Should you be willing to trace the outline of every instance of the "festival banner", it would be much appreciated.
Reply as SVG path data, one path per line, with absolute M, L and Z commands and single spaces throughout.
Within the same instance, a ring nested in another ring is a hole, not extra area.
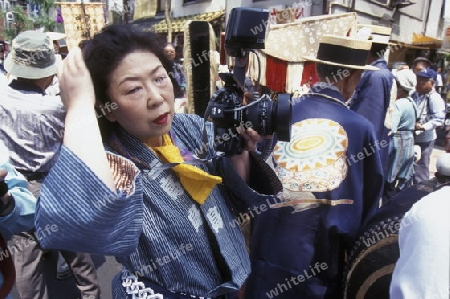
M 67 2 L 63 3 L 55 3 L 60 6 L 62 17 L 64 21 L 64 28 L 66 36 L 66 42 L 69 50 L 74 47 L 78 46 L 82 40 L 88 40 L 101 30 L 105 25 L 105 13 L 106 5 L 103 3 L 80 3 Z

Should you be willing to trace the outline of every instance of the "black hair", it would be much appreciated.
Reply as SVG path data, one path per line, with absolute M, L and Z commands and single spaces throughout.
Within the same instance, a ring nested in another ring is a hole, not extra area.
M 101 103 L 105 103 L 110 101 L 108 90 L 111 75 L 125 57 L 129 54 L 138 51 L 145 51 L 153 53 L 161 62 L 168 73 L 172 72 L 172 64 L 165 56 L 163 52 L 165 41 L 161 36 L 153 32 L 146 32 L 138 27 L 131 24 L 125 25 L 111 25 L 104 28 L 101 32 L 96 34 L 91 40 L 83 41 L 82 48 L 83 56 L 93 82 L 96 99 Z M 103 116 L 98 118 L 100 128 L 104 142 L 119 127 L 117 122 L 111 123 Z M 172 83 L 176 85 L 176 81 L 170 76 Z
M 370 50 L 370 54 L 372 57 L 376 57 L 383 58 L 384 54 L 387 50 L 388 49 L 388 45 L 386 44 L 374 43 L 373 42 Z
M 319 77 L 323 79 L 328 77 L 330 80 L 334 80 L 334 75 L 340 73 L 344 73 L 346 69 L 349 73 L 351 70 L 345 67 L 341 66 L 332 65 L 324 64 L 320 62 L 316 64 L 316 68 L 317 74 Z

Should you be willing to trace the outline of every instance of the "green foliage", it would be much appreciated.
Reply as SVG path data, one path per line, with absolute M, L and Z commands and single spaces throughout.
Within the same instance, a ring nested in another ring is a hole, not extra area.
M 48 16 L 51 9 L 55 7 L 55 3 L 54 0 L 33 0 L 33 2 L 38 4 L 42 7 L 40 8 L 46 13 L 44 14 Z
M 57 22 L 50 15 L 51 10 L 55 8 L 55 4 L 54 0 L 32 0 L 36 3 L 41 5 L 41 15 L 37 17 L 32 17 L 26 12 L 22 6 L 18 5 L 11 7 L 10 11 L 13 12 L 15 19 L 15 23 L 5 27 L 4 31 L 5 39 L 11 41 L 21 32 L 38 28 L 44 27 L 46 31 L 53 31 Z M 5 11 L 1 11 L 0 13 L 4 20 L 7 12 Z
M 450 53 L 444 53 L 445 62 L 446 61 L 450 61 Z
M 4 31 L 5 39 L 9 40 L 10 42 L 18 34 L 23 31 L 28 30 L 33 28 L 33 21 L 28 15 L 25 11 L 22 6 L 12 6 L 10 10 L 14 15 L 15 19 L 15 22 L 5 27 Z M 5 19 L 6 13 L 6 12 L 1 11 L 3 19 Z

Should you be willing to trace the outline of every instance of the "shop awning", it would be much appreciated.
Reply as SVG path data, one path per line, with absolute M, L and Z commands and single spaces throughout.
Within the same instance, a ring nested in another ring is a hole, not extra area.
M 204 21 L 211 22 L 220 18 L 225 15 L 225 11 L 217 11 L 215 12 L 210 12 L 193 15 L 185 16 L 171 19 L 171 24 L 172 32 L 176 33 L 177 32 L 183 32 L 185 22 L 189 20 Z M 168 31 L 168 27 L 165 19 L 158 23 L 153 26 L 154 31 L 158 33 L 163 33 Z
M 444 41 L 438 39 L 420 34 L 413 33 L 413 39 L 412 44 L 418 46 L 425 46 L 435 48 L 439 48 L 442 46 L 442 42 Z
M 397 51 L 397 50 L 405 48 L 410 49 L 428 49 L 428 47 L 427 46 L 423 46 L 415 45 L 399 41 L 393 40 L 392 39 L 389 43 L 389 47 L 391 51 Z

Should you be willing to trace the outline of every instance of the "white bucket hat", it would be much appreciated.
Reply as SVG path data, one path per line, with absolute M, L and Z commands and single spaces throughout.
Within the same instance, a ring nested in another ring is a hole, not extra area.
M 417 85 L 417 80 L 416 76 L 411 69 L 403 69 L 398 71 L 397 71 L 394 76 L 398 84 L 405 90 L 409 93 L 410 92 L 415 89 L 416 83 Z
M 4 63 L 6 71 L 11 75 L 17 78 L 38 79 L 51 76 L 57 73 L 57 63 L 51 39 L 44 33 L 37 31 L 26 31 L 19 34 L 12 42 L 11 50 Z

